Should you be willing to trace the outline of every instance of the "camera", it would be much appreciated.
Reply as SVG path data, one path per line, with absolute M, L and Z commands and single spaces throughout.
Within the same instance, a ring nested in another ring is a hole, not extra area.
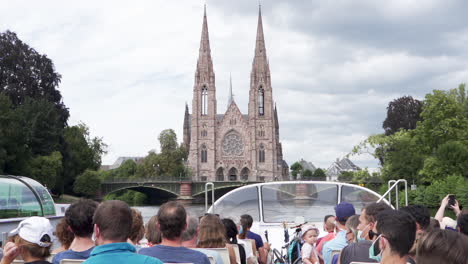
M 455 199 L 455 195 L 449 195 L 448 200 L 448 205 L 450 209 L 452 205 L 453 206 L 454 206 L 456 202 Z

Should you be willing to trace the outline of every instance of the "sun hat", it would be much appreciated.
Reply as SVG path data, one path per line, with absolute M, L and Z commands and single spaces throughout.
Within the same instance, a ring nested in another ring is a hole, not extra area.
M 53 229 L 52 225 L 51 225 L 49 220 L 43 217 L 34 216 L 26 219 L 20 222 L 17 228 L 13 230 L 9 233 L 9 236 L 19 235 L 23 239 L 27 241 L 38 245 L 41 247 L 50 247 L 52 243 Z
M 345 202 L 342 202 L 335 207 L 336 217 L 339 221 L 342 221 L 351 216 L 355 215 L 355 209 L 353 205 L 349 203 Z
M 314 225 L 304 225 L 301 230 L 301 238 L 309 231 L 311 230 L 315 230 L 317 232 L 317 236 L 319 233 L 319 229 Z

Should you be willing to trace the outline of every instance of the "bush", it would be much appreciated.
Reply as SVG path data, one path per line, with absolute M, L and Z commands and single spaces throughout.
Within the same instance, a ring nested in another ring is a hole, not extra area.
M 87 197 L 91 197 L 94 196 L 99 189 L 101 184 L 101 180 L 98 175 L 99 175 L 98 172 L 90 170 L 86 170 L 86 171 L 78 176 L 75 181 L 73 187 L 73 191 L 79 194 L 81 194 Z

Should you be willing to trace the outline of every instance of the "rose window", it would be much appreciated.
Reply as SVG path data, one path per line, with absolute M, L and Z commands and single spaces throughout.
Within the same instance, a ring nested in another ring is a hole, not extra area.
M 241 138 L 240 135 L 234 132 L 230 132 L 232 133 L 229 133 L 225 136 L 222 144 L 223 154 L 229 156 L 239 156 L 243 155 L 243 143 Z

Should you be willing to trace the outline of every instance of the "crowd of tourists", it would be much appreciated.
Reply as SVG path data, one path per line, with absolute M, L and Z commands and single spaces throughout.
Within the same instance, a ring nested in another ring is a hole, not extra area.
M 328 234 L 317 240 L 319 229 L 307 226 L 302 228 L 302 238 L 304 242 L 301 253 L 302 262 L 308 264 L 316 264 L 320 263 L 331 264 L 349 264 L 354 262 L 401 264 L 411 263 L 436 264 L 442 263 L 453 264 L 468 264 L 468 210 L 461 210 L 457 200 L 453 205 L 449 204 L 448 194 L 442 201 L 439 209 L 434 218 L 430 218 L 429 209 L 421 205 L 410 205 L 394 211 L 387 203 L 372 203 L 367 206 L 357 215 L 352 204 L 342 202 L 335 207 L 335 216 L 326 216 L 324 220 L 324 230 Z M 456 216 L 456 220 L 443 216 L 446 208 L 452 209 Z
M 207 214 L 199 218 L 188 215 L 183 205 L 174 201 L 163 204 L 158 211 L 145 226 L 140 212 L 121 201 L 114 200 L 97 203 L 91 200 L 82 199 L 70 205 L 61 221 L 54 230 L 48 219 L 36 216 L 25 219 L 17 227 L 9 233 L 9 241 L 3 247 L 0 264 L 10 264 L 16 259 L 22 259 L 24 263 L 39 264 L 59 264 L 62 260 L 73 259 L 83 260 L 85 264 L 112 263 L 144 263 L 148 264 L 179 263 L 210 264 L 210 260 L 216 264 L 266 264 L 272 260 L 270 244 L 264 241 L 260 235 L 251 231 L 253 220 L 250 215 L 242 215 L 237 223 L 232 220 L 213 214 Z M 450 205 L 448 196 L 443 199 L 436 216 L 432 219 L 427 208 L 419 205 L 413 205 L 394 210 L 385 203 L 373 203 L 366 206 L 358 216 L 353 205 L 345 202 L 338 204 L 335 208 L 335 215 L 327 215 L 324 220 L 323 229 L 325 233 L 319 238 L 321 230 L 312 225 L 302 225 L 301 230 L 301 252 L 299 258 L 306 264 L 348 264 L 354 262 L 385 263 L 425 263 L 468 264 L 468 210 L 460 210 L 458 203 Z M 455 212 L 457 219 L 444 218 L 444 213 L 447 206 Z M 58 238 L 61 246 L 50 252 L 54 235 Z M 143 245 L 139 244 L 144 237 L 147 242 Z

